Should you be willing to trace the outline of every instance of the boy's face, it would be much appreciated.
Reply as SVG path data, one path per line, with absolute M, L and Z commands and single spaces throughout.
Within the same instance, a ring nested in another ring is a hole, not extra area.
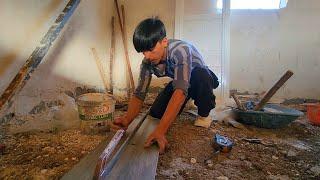
M 166 54 L 166 48 L 168 45 L 168 40 L 169 39 L 165 38 L 158 42 L 157 42 L 156 46 L 150 51 L 144 51 L 143 54 L 146 59 L 151 62 L 151 63 L 156 65 L 160 63 L 160 61 L 165 60 Z

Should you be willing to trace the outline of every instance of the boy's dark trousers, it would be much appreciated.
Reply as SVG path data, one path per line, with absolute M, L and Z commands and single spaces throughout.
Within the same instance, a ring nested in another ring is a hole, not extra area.
M 188 95 L 185 101 L 180 110 L 179 114 L 181 113 L 187 102 L 191 97 L 194 101 L 194 103 L 198 109 L 198 115 L 204 117 L 208 117 L 209 113 L 215 106 L 215 96 L 213 93 L 213 89 L 217 88 L 219 84 L 218 79 L 214 73 L 210 70 L 206 68 L 195 67 L 192 71 L 190 81 L 190 86 L 188 90 Z M 174 91 L 173 86 L 171 81 L 157 97 L 152 106 L 150 110 L 150 116 L 161 119 L 166 109 L 169 102 Z

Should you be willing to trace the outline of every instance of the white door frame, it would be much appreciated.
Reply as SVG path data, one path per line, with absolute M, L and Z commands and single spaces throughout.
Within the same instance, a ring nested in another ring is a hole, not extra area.
M 229 98 L 230 82 L 230 0 L 223 0 L 222 19 L 222 45 L 221 52 L 222 56 L 221 63 L 221 73 L 223 78 L 221 83 L 222 97 L 221 96 L 222 103 L 226 102 L 224 101 Z M 175 3 L 175 21 L 174 38 L 179 39 L 183 38 L 183 30 L 184 8 L 184 0 L 176 0 Z

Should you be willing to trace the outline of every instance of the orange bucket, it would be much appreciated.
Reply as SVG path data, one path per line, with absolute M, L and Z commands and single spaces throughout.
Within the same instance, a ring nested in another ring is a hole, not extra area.
M 320 104 L 307 104 L 307 116 L 310 122 L 315 125 L 320 126 Z

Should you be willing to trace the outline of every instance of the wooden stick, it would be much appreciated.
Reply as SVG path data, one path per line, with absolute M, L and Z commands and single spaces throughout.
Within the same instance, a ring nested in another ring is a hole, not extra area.
M 255 111 L 257 111 L 261 110 L 264 106 L 280 88 L 281 87 L 282 87 L 285 82 L 293 75 L 293 72 L 289 70 L 272 86 L 272 87 L 266 94 L 262 99 L 254 108 Z
M 49 50 L 52 44 L 58 36 L 62 29 L 73 13 L 77 7 L 81 0 L 70 0 L 64 9 L 57 18 L 54 23 L 42 39 L 39 44 L 29 57 L 23 66 L 22 66 L 17 74 L 3 93 L 0 98 L 0 111 L 3 107 L 7 102 L 9 102 L 14 95 L 19 93 L 26 83 L 31 77 L 31 75 L 41 62 Z
M 120 30 L 122 34 L 123 26 L 122 19 L 120 15 L 120 9 L 119 11 L 118 1 L 116 0 L 114 0 L 116 7 L 117 15 L 119 20 Z
M 124 38 L 127 44 L 127 38 L 126 29 L 126 25 L 125 27 L 126 21 L 124 7 L 125 6 L 121 5 L 122 19 L 122 24 L 123 22 L 122 27 L 123 25 Z M 127 97 L 130 98 L 132 91 L 133 93 L 134 86 L 132 89 L 132 85 L 127 92 Z M 130 87 L 130 84 L 131 80 L 129 81 L 127 81 L 127 87 Z M 126 51 L 127 51 L 127 47 L 126 46 Z M 127 53 L 129 52 L 125 52 Z
M 231 95 L 235 101 L 237 105 L 240 110 L 246 111 L 246 109 L 243 105 L 239 100 L 236 94 L 234 93 L 231 94 Z
M 121 19 L 119 8 L 117 0 L 115 0 L 116 8 L 120 24 L 120 28 L 122 36 L 121 35 L 122 39 L 125 53 L 125 59 L 127 64 L 127 68 L 129 75 L 130 82 L 131 86 L 131 88 L 129 87 L 133 93 L 133 90 L 135 87 L 132 73 L 131 68 L 129 57 L 127 43 L 127 36 L 125 30 L 126 29 L 125 25 Z M 124 11 L 124 7 L 123 6 L 122 14 L 125 15 Z M 122 18 L 124 19 L 124 15 Z
M 107 83 L 107 79 L 103 69 L 103 67 L 101 63 L 101 61 L 99 57 L 95 48 L 91 48 L 94 58 L 96 62 L 96 64 L 100 73 L 100 75 L 103 81 L 103 85 L 104 85 L 106 91 L 108 91 Z
M 110 58 L 110 70 L 109 68 L 110 76 L 110 91 L 112 95 L 113 93 L 113 66 L 114 62 L 115 48 L 115 24 L 114 26 L 115 22 L 115 18 L 116 17 L 112 16 L 111 25 L 112 29 L 111 30 L 112 32 L 111 37 L 111 41 Z

